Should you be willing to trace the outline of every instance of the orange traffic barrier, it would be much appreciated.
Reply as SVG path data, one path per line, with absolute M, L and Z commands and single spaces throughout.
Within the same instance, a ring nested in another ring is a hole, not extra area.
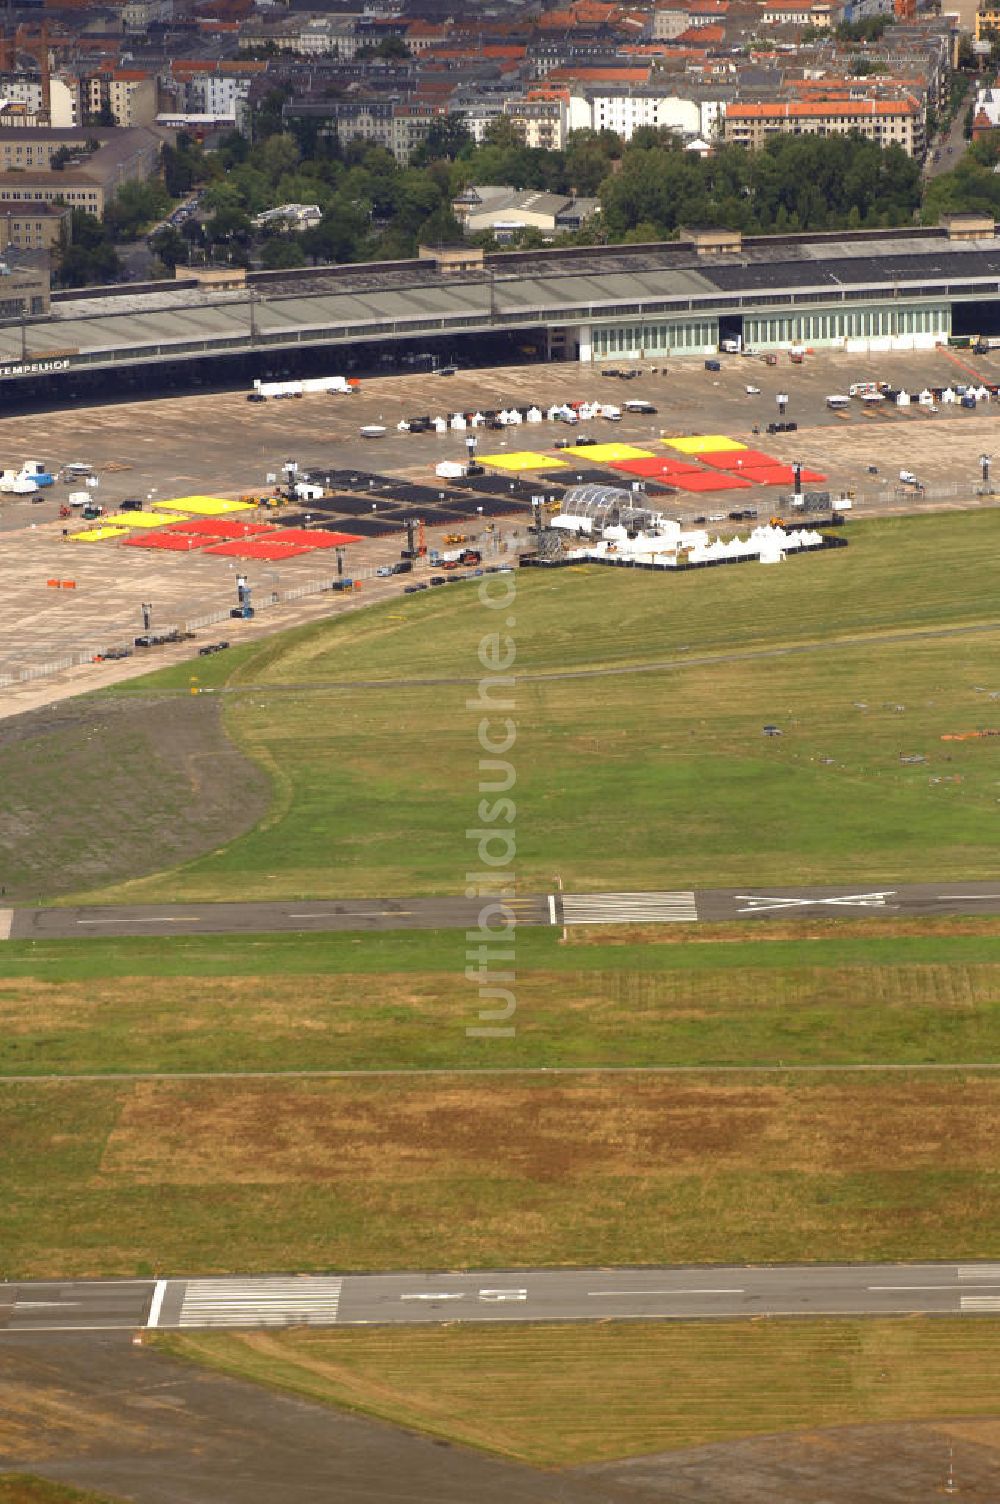
M 60 583 L 63 589 L 76 589 L 76 580 L 64 580 Z
M 48 579 L 46 582 L 47 587 L 54 588 L 61 588 L 61 582 L 57 579 Z

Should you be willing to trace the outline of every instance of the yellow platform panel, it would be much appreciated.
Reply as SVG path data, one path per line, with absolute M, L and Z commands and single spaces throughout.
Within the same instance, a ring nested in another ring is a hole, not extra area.
M 129 528 L 145 529 L 161 527 L 176 522 L 188 520 L 180 514 L 161 512 L 130 512 L 110 514 L 105 518 L 106 523 Z
M 478 457 L 479 463 L 507 471 L 531 471 L 556 468 L 567 468 L 564 461 L 538 452 L 526 451 L 519 451 L 508 454 L 483 455 Z
M 69 535 L 72 541 L 96 542 L 114 538 L 123 538 L 126 534 L 126 530 L 119 527 L 102 526 Z
M 230 499 L 202 496 L 189 496 L 153 502 L 154 508 L 186 512 L 204 516 L 214 516 L 246 510 L 256 510 L 250 504 Z
M 731 439 L 723 435 L 710 434 L 706 435 L 692 435 L 666 439 L 664 442 L 670 447 L 684 454 L 703 454 L 743 450 L 747 448 L 746 444 Z
M 612 464 L 622 461 L 655 457 L 651 451 L 624 443 L 610 442 L 608 443 L 572 447 L 562 452 L 578 459 L 590 459 L 600 463 Z

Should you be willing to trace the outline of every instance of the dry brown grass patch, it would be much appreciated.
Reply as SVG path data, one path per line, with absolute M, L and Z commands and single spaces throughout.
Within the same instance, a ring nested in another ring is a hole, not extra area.
M 987 1080 L 965 1080 L 959 1090 L 951 1080 L 879 1079 L 877 1093 L 867 1081 L 817 1081 L 804 1089 L 793 1084 L 741 1085 L 704 1078 L 683 1080 L 619 1075 L 540 1083 L 522 1079 L 493 1081 L 487 1094 L 479 1081 L 392 1082 L 373 1087 L 350 1082 L 137 1083 L 128 1090 L 101 1159 L 98 1179 L 171 1184 L 328 1182 L 381 1184 L 444 1174 L 511 1174 L 538 1182 L 579 1182 L 611 1177 L 675 1176 L 741 1170 L 809 1173 L 932 1168 L 940 1164 L 985 1169 L 996 1163 L 993 1142 L 999 1088 Z

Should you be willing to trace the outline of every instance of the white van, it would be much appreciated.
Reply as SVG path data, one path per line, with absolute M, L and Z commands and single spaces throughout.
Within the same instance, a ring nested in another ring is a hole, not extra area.
M 850 407 L 850 397 L 844 394 L 833 394 L 827 396 L 826 401 L 827 407 L 832 410 L 841 410 Z

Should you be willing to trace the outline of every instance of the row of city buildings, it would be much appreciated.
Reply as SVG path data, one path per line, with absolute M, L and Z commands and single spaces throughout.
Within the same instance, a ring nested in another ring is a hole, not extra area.
M 288 119 L 308 118 L 337 138 L 375 141 L 405 162 L 442 115 L 459 115 L 478 141 L 498 118 L 509 119 L 530 147 L 562 148 L 571 130 L 609 129 L 627 139 L 641 126 L 669 127 L 700 152 L 726 141 L 756 148 L 775 132 L 830 134 L 854 130 L 919 157 L 925 147 L 927 120 L 946 103 L 958 45 L 958 17 L 916 8 L 916 0 L 665 0 L 615 4 L 586 0 L 530 13 L 521 3 L 448 8 L 434 0 L 319 0 L 310 5 L 270 0 L 127 0 L 114 4 L 59 2 L 0 38 L 0 129 L 97 124 L 127 128 L 182 126 L 202 132 L 234 127 L 252 136 L 256 111 L 275 87 L 286 90 Z M 854 43 L 836 35 L 841 24 L 881 16 L 888 24 L 878 42 Z
M 759 150 L 774 134 L 860 134 L 919 158 L 925 150 L 928 122 L 948 104 L 958 49 L 959 19 L 903 0 L 583 0 L 540 11 L 516 0 L 457 8 L 437 0 L 241 0 L 124 0 L 110 4 L 56 0 L 39 8 L 8 10 L 0 20 L 0 238 L 27 249 L 51 247 L 65 237 L 69 210 L 82 207 L 100 217 L 121 185 L 155 173 L 162 144 L 183 128 L 211 139 L 235 129 L 252 139 L 261 108 L 278 100 L 288 128 L 311 127 L 318 139 L 375 142 L 406 163 L 437 123 L 456 117 L 479 143 L 502 120 L 531 148 L 564 149 L 572 132 L 610 130 L 628 142 L 641 128 L 670 129 L 694 152 L 708 154 L 724 142 Z M 454 207 L 469 231 L 533 225 L 548 234 L 578 227 L 597 208 L 594 200 L 486 187 L 472 191 Z M 850 40 L 838 27 L 878 18 L 878 39 Z M 1000 111 L 989 95 L 980 111 L 980 130 Z

